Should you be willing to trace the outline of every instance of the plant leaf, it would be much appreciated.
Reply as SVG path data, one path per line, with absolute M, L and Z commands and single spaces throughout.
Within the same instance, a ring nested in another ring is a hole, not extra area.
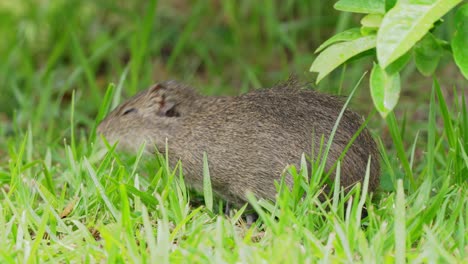
M 394 7 L 397 1 L 398 0 L 386 0 L 385 3 L 385 10 L 387 11 Z
M 380 25 L 382 21 L 383 17 L 381 14 L 368 14 L 362 18 L 360 22 L 363 27 L 376 28 L 378 28 Z
M 411 58 L 412 53 L 411 52 L 407 52 L 396 60 L 386 67 L 385 71 L 390 74 L 392 74 L 400 71 L 407 65 Z
M 335 44 L 327 48 L 322 52 L 318 56 L 314 61 L 310 69 L 311 72 L 318 72 L 317 83 L 322 79 L 329 73 L 340 65 L 352 57 L 365 51 L 374 48 L 376 44 L 376 35 L 370 35 L 368 36 L 362 37 L 354 40 Z
M 396 5 L 385 15 L 377 35 L 377 56 L 380 66 L 384 68 L 404 54 L 432 28 L 434 22 L 438 20 L 462 0 L 422 0 L 414 1 L 408 0 L 406 1 L 398 1 Z
M 468 4 L 464 4 L 463 6 L 459 8 L 455 16 L 456 32 L 455 30 L 454 36 L 451 43 L 453 54 L 456 64 L 459 68 L 466 79 L 468 79 Z
M 377 33 L 378 28 L 374 27 L 368 27 L 362 26 L 364 27 L 361 27 L 360 31 L 363 36 L 374 35 L 378 34 Z
M 360 28 L 353 28 L 346 30 L 335 35 L 330 38 L 323 43 L 316 49 L 315 53 L 321 52 L 324 49 L 329 46 L 338 42 L 340 42 L 351 41 L 363 36 L 362 35 L 360 31 Z
M 429 32 L 423 39 L 416 44 L 414 49 L 415 61 L 416 66 L 421 73 L 425 76 L 429 76 L 433 74 L 439 62 L 442 50 L 442 49 L 438 43 L 436 38 Z
M 385 0 L 341 0 L 337 2 L 336 2 L 334 6 L 334 8 L 341 11 L 359 13 L 367 13 L 365 14 L 373 13 L 377 13 L 384 14 L 385 12 Z
M 374 64 L 371 74 L 370 79 L 370 84 L 371 94 L 375 107 L 379 111 L 380 115 L 384 118 L 391 112 L 397 103 L 399 98 L 400 88 L 400 78 L 398 72 L 391 74 L 388 73 L 377 64 Z

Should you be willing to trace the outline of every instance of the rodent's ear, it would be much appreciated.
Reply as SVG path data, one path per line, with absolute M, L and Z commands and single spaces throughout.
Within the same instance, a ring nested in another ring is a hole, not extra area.
M 157 94 L 161 92 L 161 90 L 163 90 L 168 89 L 161 83 L 157 83 L 153 85 L 148 89 L 149 91 L 150 96 L 152 94 Z
M 160 107 L 158 113 L 159 116 L 172 117 L 179 117 L 180 115 L 176 110 L 175 106 L 177 105 L 173 102 L 167 101 L 163 101 L 163 102 Z
M 163 84 L 159 83 L 158 83 L 154 85 L 149 89 L 149 94 L 152 101 L 157 104 L 158 110 L 157 108 L 157 112 L 158 116 L 171 117 L 177 117 L 181 115 L 176 111 L 176 102 L 169 96 L 168 95 L 167 89 Z

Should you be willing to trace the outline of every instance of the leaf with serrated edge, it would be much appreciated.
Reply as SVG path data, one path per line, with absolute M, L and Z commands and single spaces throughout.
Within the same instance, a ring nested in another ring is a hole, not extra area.
M 311 72 L 318 72 L 317 83 L 333 70 L 352 57 L 365 51 L 374 48 L 376 44 L 376 35 L 371 35 L 363 37 L 351 41 L 339 43 L 333 45 L 324 50 L 314 61 L 310 69 Z
M 420 1 L 418 4 L 410 3 L 410 1 L 398 1 L 396 5 L 385 15 L 377 35 L 377 57 L 380 65 L 384 68 L 404 54 L 432 28 L 434 22 L 438 20 L 462 0 L 436 0 L 431 3 L 426 3 L 430 1 Z

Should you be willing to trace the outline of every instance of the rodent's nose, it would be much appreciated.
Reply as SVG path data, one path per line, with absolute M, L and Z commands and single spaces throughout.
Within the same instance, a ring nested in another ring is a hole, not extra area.
M 104 122 L 101 122 L 96 129 L 97 134 L 104 134 Z
M 109 129 L 106 123 L 105 122 L 101 122 L 96 129 L 96 136 L 97 138 L 101 138 L 103 135 L 108 141 L 110 140 L 109 136 L 110 137 Z M 101 142 L 102 143 L 100 139 L 99 142 Z

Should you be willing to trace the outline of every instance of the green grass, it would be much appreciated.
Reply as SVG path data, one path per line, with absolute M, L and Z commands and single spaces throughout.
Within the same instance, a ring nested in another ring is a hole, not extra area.
M 307 175 L 305 157 L 300 167 L 289 170 L 297 184 L 291 191 L 278 183 L 279 197 L 276 204 L 248 197 L 259 216 L 258 221 L 249 229 L 241 215 L 249 209 L 244 207 L 224 216 L 222 203 L 215 199 L 207 181 L 202 194 L 194 195 L 184 183 L 179 163 L 175 169 L 168 166 L 163 155 L 148 159 L 141 155 L 129 156 L 96 145 L 95 127 L 109 110 L 125 98 L 159 80 L 177 79 L 196 86 L 204 94 L 238 94 L 252 89 L 271 86 L 296 72 L 303 80 L 314 81 L 307 71 L 314 57 L 313 50 L 326 38 L 355 24 L 359 19 L 332 10 L 332 3 L 313 1 L 271 1 L 261 5 L 253 1 L 201 1 L 189 6 L 183 1 L 98 1 L 58 0 L 40 5 L 34 0 L 0 2 L 0 156 L 0 263 L 86 262 L 215 263 L 314 263 L 359 262 L 366 263 L 421 262 L 460 263 L 468 261 L 468 113 L 466 107 L 467 81 L 452 75 L 453 65 L 445 62 L 433 82 L 415 74 L 410 65 L 403 75 L 403 94 L 397 111 L 384 121 L 374 114 L 368 124 L 378 139 L 382 155 L 382 183 L 378 192 L 368 194 L 366 184 L 357 186 L 346 195 L 336 186 L 331 199 L 319 200 L 321 187 L 308 182 L 322 182 L 321 174 Z M 370 64 L 368 60 L 358 60 L 333 73 L 318 88 L 327 92 L 349 94 Z M 351 106 L 364 114 L 371 113 L 366 76 L 351 99 Z M 203 177 L 209 180 L 209 152 Z M 450 34 L 450 29 L 442 28 L 440 35 Z M 320 147 L 326 152 L 326 142 Z M 320 169 L 319 161 L 312 165 Z

